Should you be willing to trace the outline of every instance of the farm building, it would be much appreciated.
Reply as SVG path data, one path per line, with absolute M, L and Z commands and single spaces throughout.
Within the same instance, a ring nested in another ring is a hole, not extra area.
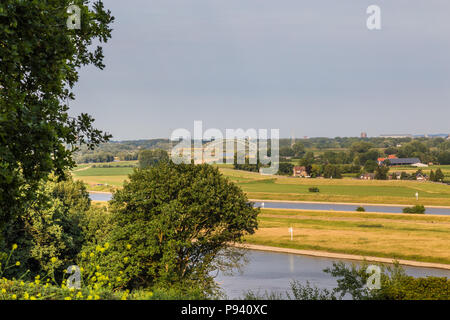
M 309 177 L 305 166 L 294 166 L 293 169 L 293 176 L 296 177 Z
M 420 159 L 418 158 L 395 158 L 393 159 L 386 159 L 389 161 L 389 165 L 392 166 L 399 166 L 412 165 L 416 165 L 421 163 Z

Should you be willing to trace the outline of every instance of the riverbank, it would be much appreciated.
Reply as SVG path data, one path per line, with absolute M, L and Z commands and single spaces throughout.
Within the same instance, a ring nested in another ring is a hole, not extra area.
M 326 212 L 272 209 L 262 209 L 258 219 L 259 225 L 258 230 L 252 235 L 246 236 L 246 243 L 263 246 L 320 252 L 330 252 L 334 254 L 346 254 L 359 256 L 412 261 L 427 263 L 450 264 L 450 216 L 378 213 L 360 212 L 342 212 L 330 211 Z M 292 239 L 289 231 L 292 227 Z
M 356 203 L 348 202 L 334 202 L 312 201 L 303 201 L 287 200 L 253 199 L 249 199 L 249 201 L 254 202 L 263 202 L 286 203 L 291 203 L 308 204 L 312 203 L 332 205 L 341 205 L 364 206 L 380 206 L 399 207 L 403 208 L 406 206 L 403 204 L 397 204 L 375 203 L 368 203 L 354 202 Z M 428 205 L 425 207 L 430 208 L 435 208 L 450 209 L 450 206 L 444 206 Z
M 320 251 L 306 250 L 294 249 L 288 248 L 274 247 L 261 245 L 247 244 L 237 244 L 234 246 L 238 247 L 253 250 L 271 252 L 292 254 L 308 256 L 347 260 L 367 261 L 391 264 L 395 262 L 395 261 L 402 265 L 409 266 L 427 268 L 432 268 L 439 269 L 450 270 L 450 264 L 429 263 L 425 262 L 413 261 L 409 260 L 384 258 L 368 256 L 363 256 L 347 254 L 327 252 Z

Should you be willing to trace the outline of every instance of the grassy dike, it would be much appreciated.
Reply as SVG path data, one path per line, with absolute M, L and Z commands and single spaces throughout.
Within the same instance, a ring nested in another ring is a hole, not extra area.
M 444 216 L 432 216 L 405 214 L 334 212 L 312 212 L 296 210 L 262 209 L 259 218 L 259 228 L 255 234 L 246 238 L 247 243 L 252 244 L 294 249 L 309 250 L 398 259 L 435 263 L 450 264 L 450 217 Z M 289 227 L 293 228 L 293 241 L 290 240 Z

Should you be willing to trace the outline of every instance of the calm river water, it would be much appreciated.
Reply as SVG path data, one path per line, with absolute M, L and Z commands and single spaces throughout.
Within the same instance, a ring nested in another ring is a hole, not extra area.
M 311 202 L 311 203 L 278 202 L 264 202 L 264 209 L 265 208 L 293 209 L 316 210 L 324 210 L 347 211 L 355 211 L 358 205 L 350 205 L 318 203 Z M 402 213 L 403 206 L 393 206 L 371 205 L 364 205 L 367 212 L 375 212 L 398 213 Z M 90 193 L 91 199 L 95 201 L 108 201 L 112 198 L 110 193 Z M 450 215 L 450 208 L 426 208 L 426 214 Z M 255 202 L 255 206 L 262 207 L 263 203 L 261 202 Z
M 249 250 L 247 254 L 249 262 L 243 269 L 242 273 L 235 273 L 231 276 L 227 275 L 219 274 L 216 280 L 220 285 L 230 299 L 235 299 L 243 296 L 244 292 L 249 290 L 263 294 L 265 291 L 272 292 L 286 293 L 289 289 L 291 280 L 297 280 L 303 283 L 309 282 L 316 287 L 332 289 L 336 286 L 336 280 L 329 275 L 323 272 L 323 269 L 332 266 L 334 259 L 323 258 L 281 253 L 275 253 Z M 344 205 L 309 203 L 264 202 L 264 208 L 285 208 L 298 209 L 355 211 L 357 205 Z M 450 270 L 410 267 L 404 266 L 405 269 L 408 274 L 416 277 L 435 276 L 441 276 L 450 277 Z M 402 207 L 386 206 L 365 206 L 367 211 L 371 211 L 397 213 L 401 212 Z M 98 201 L 109 201 L 112 195 L 108 193 L 90 193 L 91 199 Z M 441 214 L 450 214 L 450 209 L 442 209 L 428 208 L 426 213 Z M 262 202 L 257 202 L 255 206 L 262 207 Z M 345 261 L 351 265 L 352 261 Z
M 297 280 L 304 284 L 308 281 L 313 285 L 322 288 L 332 289 L 337 285 L 336 280 L 328 274 L 324 273 L 323 269 L 332 266 L 333 261 L 339 261 L 334 259 L 322 258 L 290 254 L 268 252 L 249 250 L 247 254 L 249 262 L 243 269 L 242 274 L 237 273 L 231 276 L 220 275 L 215 279 L 220 285 L 230 299 L 235 299 L 243 296 L 243 293 L 249 290 L 262 294 L 266 291 L 271 292 L 277 292 L 285 294 L 290 288 L 290 281 Z M 407 274 L 417 277 L 433 276 L 446 277 L 450 277 L 450 270 L 403 266 Z M 349 264 L 358 262 L 341 260 Z

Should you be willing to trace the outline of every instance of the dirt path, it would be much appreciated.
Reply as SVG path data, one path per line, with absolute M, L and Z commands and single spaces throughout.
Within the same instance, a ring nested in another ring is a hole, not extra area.
M 88 166 L 71 171 L 73 172 L 77 172 L 86 170 L 92 167 L 91 166 L 90 164 L 89 166 Z
M 273 252 L 294 254 L 337 259 L 356 260 L 360 261 L 364 260 L 383 263 L 392 263 L 395 261 L 402 265 L 418 267 L 431 268 L 450 270 L 450 264 L 445 264 L 422 262 L 407 260 L 397 260 L 386 258 L 354 255 L 348 254 L 326 252 L 318 251 L 284 248 L 267 246 L 250 244 L 235 244 L 235 246 L 252 250 L 264 251 Z

